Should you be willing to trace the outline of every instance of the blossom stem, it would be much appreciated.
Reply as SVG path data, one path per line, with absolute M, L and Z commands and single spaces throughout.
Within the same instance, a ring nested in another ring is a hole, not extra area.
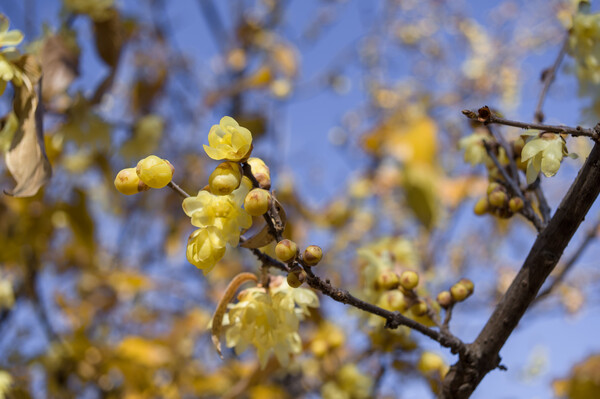
M 171 181 L 166 185 L 180 195 L 183 198 L 187 198 L 191 197 L 188 193 L 175 183 L 172 181 Z

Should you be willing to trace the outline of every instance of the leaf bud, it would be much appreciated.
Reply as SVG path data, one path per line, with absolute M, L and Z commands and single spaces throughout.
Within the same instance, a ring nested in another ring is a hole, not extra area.
M 233 162 L 221 162 L 211 174 L 209 178 L 209 187 L 212 194 L 219 195 L 227 195 L 239 187 L 242 177 L 240 164 Z
M 319 246 L 313 245 L 309 245 L 305 250 L 303 254 L 303 259 L 304 263 L 308 266 L 314 266 L 318 264 L 322 258 L 323 252 L 322 254 L 322 250 Z
M 154 155 L 150 155 L 137 163 L 136 172 L 140 180 L 150 187 L 153 188 L 163 188 L 171 181 L 174 171 L 173 167 L 169 162 Z
M 293 260 L 297 256 L 298 250 L 296 243 L 288 239 L 282 239 L 276 246 L 275 251 L 276 257 L 280 260 L 284 262 L 288 262 Z
M 245 162 L 250 165 L 252 174 L 258 182 L 260 187 L 264 189 L 270 189 L 271 185 L 270 171 L 268 167 L 262 159 L 255 157 L 251 157 Z
M 413 289 L 418 285 L 419 281 L 419 276 L 416 272 L 412 271 L 408 270 L 410 271 L 405 271 L 401 274 L 400 279 L 400 283 L 403 288 L 407 290 L 411 290 Z
M 255 188 L 248 193 L 245 198 L 244 203 L 244 208 L 246 212 L 252 216 L 260 216 L 264 214 L 269 210 L 271 202 L 271 197 L 270 193 L 266 190 L 259 188 Z

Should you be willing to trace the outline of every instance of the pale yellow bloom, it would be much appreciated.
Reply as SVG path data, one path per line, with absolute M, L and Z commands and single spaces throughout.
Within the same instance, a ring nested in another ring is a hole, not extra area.
M 231 306 L 222 325 L 227 326 L 226 341 L 228 347 L 234 347 L 237 354 L 243 353 L 251 344 L 256 349 L 260 364 L 264 368 L 271 354 L 275 355 L 282 366 L 287 367 L 290 361 L 290 356 L 300 353 L 302 348 L 301 340 L 298 331 L 299 323 L 308 313 L 308 307 L 319 307 L 319 300 L 313 291 L 303 288 L 291 288 L 281 276 L 273 279 L 268 290 L 257 287 L 244 290 L 238 296 L 239 302 Z
M 249 228 L 252 223 L 252 218 L 242 208 L 243 201 L 251 186 L 246 177 L 237 189 L 230 194 L 226 195 L 215 195 L 205 190 L 201 190 L 196 197 L 190 197 L 185 199 L 182 204 L 184 212 L 190 217 L 192 225 L 203 228 L 212 226 L 216 228 L 216 232 L 224 242 L 226 242 L 233 246 L 238 244 L 241 230 Z
M 13 380 L 10 374 L 5 371 L 0 370 L 0 399 L 3 399 L 7 397 L 6 395 L 9 391 L 11 384 L 12 386 Z
M 209 273 L 214 267 L 220 259 L 224 256 L 226 249 L 225 243 L 219 235 L 217 229 L 213 226 L 198 229 L 193 232 L 188 239 L 186 254 L 188 261 L 200 269 L 202 269 L 204 274 Z
M 241 161 L 249 156 L 252 148 L 252 136 L 249 130 L 239 125 L 236 120 L 228 116 L 224 116 L 220 121 L 219 125 L 212 125 L 208 136 L 209 146 L 204 145 L 204 149 L 210 158 L 217 160 L 225 160 L 237 162 Z
M 596 84 L 600 83 L 600 13 L 587 14 L 583 13 L 576 13 L 572 18 L 571 27 L 569 34 L 569 41 L 568 52 L 574 59 L 576 63 L 576 71 L 580 80 L 591 82 Z
M 560 135 L 553 133 L 544 132 L 546 133 L 537 134 L 528 140 L 522 150 L 521 157 L 521 162 L 527 162 L 527 170 L 526 175 L 528 184 L 532 184 L 536 179 L 540 171 L 547 177 L 554 176 L 560 168 L 560 164 L 564 156 L 568 154 L 565 141 Z
M 489 137 L 485 134 L 480 133 L 476 132 L 459 140 L 459 149 L 465 149 L 464 160 L 472 165 L 484 163 L 487 157 L 487 153 L 483 144 L 483 142 L 489 140 Z

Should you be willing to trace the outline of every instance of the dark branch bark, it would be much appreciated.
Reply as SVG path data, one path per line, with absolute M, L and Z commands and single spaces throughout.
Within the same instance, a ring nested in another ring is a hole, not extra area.
M 526 310 L 536 297 L 542 285 L 558 262 L 563 252 L 600 192 L 600 144 L 596 144 L 574 182 L 547 226 L 538 236 L 528 256 L 519 272 L 475 341 L 467 346 L 467 353 L 453 366 L 443 382 L 442 398 L 468 398 L 487 373 L 499 366 L 500 361 L 499 352 L 508 338 L 516 327 Z

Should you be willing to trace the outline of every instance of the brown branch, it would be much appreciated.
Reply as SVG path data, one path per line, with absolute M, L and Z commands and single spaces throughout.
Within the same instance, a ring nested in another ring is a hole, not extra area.
M 493 114 L 487 107 L 483 107 L 476 112 L 469 110 L 462 110 L 463 114 L 472 120 L 476 120 L 485 124 L 497 124 L 522 128 L 523 129 L 530 129 L 569 135 L 576 137 L 582 136 L 591 138 L 596 141 L 600 138 L 598 131 L 600 128 L 598 125 L 593 128 L 584 128 L 580 126 L 573 127 L 562 125 L 547 125 L 539 123 L 529 123 L 505 119 Z
M 543 284 L 558 262 L 564 250 L 572 238 L 600 192 L 600 156 L 600 144 L 596 143 L 589 156 L 554 215 L 544 230 L 539 234 L 522 267 L 475 341 L 466 347 L 466 352 L 451 369 L 443 382 L 442 398 L 468 398 L 487 373 L 499 366 L 500 362 L 499 352 L 521 319 L 527 309 L 534 300 Z
M 345 290 L 333 287 L 328 281 L 324 281 L 314 274 L 310 267 L 301 265 L 306 273 L 306 281 L 309 286 L 332 298 L 336 301 L 342 303 L 358 308 L 369 313 L 383 317 L 386 321 L 385 328 L 395 329 L 401 326 L 406 326 L 438 342 L 442 346 L 450 348 L 453 353 L 463 354 L 466 349 L 465 344 L 458 338 L 446 332 L 439 332 L 431 329 L 405 316 L 399 312 L 393 312 L 361 300 L 355 297 Z
M 288 266 L 284 263 L 279 261 L 268 255 L 256 248 L 249 248 L 251 251 L 258 259 L 262 264 L 262 268 L 275 268 L 287 273 L 289 270 Z M 245 237 L 240 237 L 240 244 L 245 241 Z
M 535 121 L 540 123 L 544 121 L 543 105 L 548 92 L 551 85 L 554 80 L 559 67 L 566 53 L 568 42 L 569 34 L 567 33 L 564 38 L 563 43 L 559 52 L 556 59 L 551 67 L 543 71 L 541 78 L 543 85 L 538 101 L 534 115 Z

